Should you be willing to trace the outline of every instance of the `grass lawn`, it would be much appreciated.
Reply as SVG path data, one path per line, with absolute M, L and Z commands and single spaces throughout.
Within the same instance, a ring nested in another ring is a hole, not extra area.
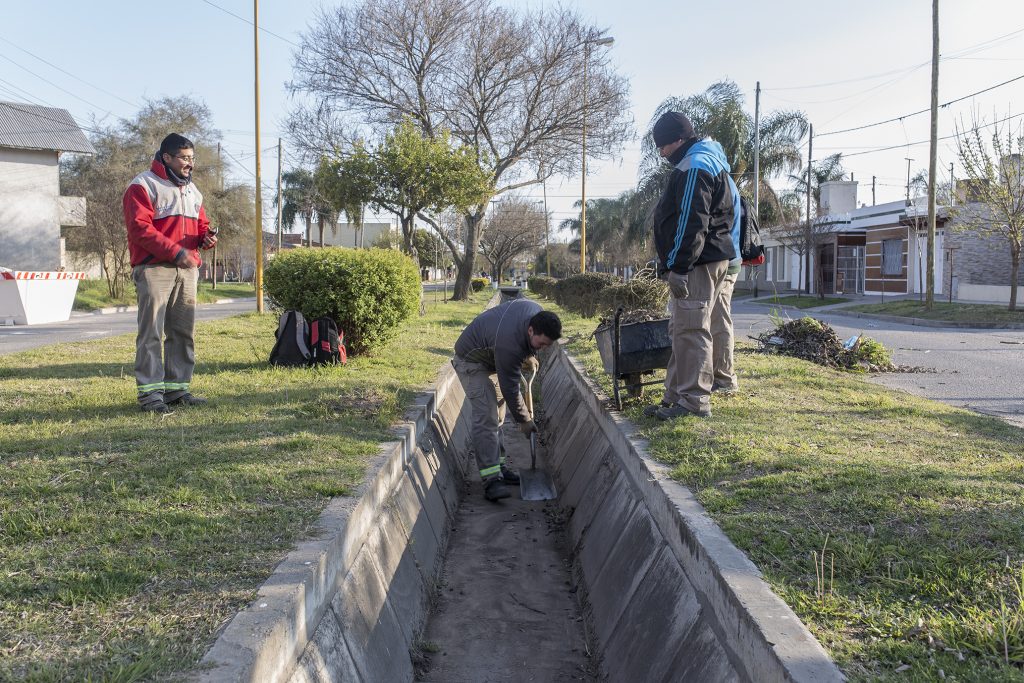
M 891 315 L 941 321 L 999 323 L 1011 322 L 1024 323 L 1024 308 L 1020 307 L 1015 311 L 1008 311 L 1006 305 L 953 303 L 935 301 L 931 311 L 925 309 L 923 302 L 912 300 L 901 300 L 874 304 L 868 304 L 846 307 L 843 311 Z
M 106 280 L 82 280 L 79 284 L 73 307 L 77 311 L 92 311 L 111 306 L 133 306 L 137 304 L 135 288 L 133 283 L 128 283 L 123 297 L 116 299 L 110 296 L 107 285 Z M 198 286 L 197 299 L 198 303 L 212 303 L 219 299 L 255 297 L 255 291 L 252 285 L 248 283 L 218 283 L 215 291 L 209 281 L 201 281 Z
M 331 496 L 349 495 L 364 478 L 365 467 L 414 393 L 433 381 L 462 329 L 481 309 L 492 292 L 482 292 L 469 302 L 435 303 L 428 292 L 428 315 L 407 321 L 399 338 L 377 356 L 352 358 L 347 366 L 312 369 L 269 368 L 267 363 L 277 316 L 252 314 L 197 325 L 197 367 L 192 389 L 212 401 L 206 409 L 181 409 L 167 417 L 141 413 L 135 404 L 134 335 L 57 346 L 0 357 L 0 628 L 0 680 L 61 681 L 122 681 L 179 679 L 210 647 L 215 631 L 255 597 L 254 593 L 296 541 L 306 535 Z
M 835 297 L 830 297 L 820 298 L 816 295 L 810 295 L 798 296 L 793 295 L 789 296 L 776 296 L 766 299 L 762 298 L 757 300 L 757 303 L 770 303 L 770 304 L 791 306 L 800 309 L 806 309 L 841 303 L 848 301 L 847 299 Z
M 937 681 L 941 679 L 981 683 L 1024 680 L 1024 431 L 995 419 L 873 385 L 854 375 L 833 371 L 791 358 L 761 355 L 744 346 L 736 354 L 741 390 L 734 396 L 713 395 L 711 419 L 685 418 L 664 424 L 641 415 L 643 404 L 660 400 L 660 391 L 625 403 L 625 412 L 649 441 L 651 455 L 672 466 L 674 478 L 690 487 L 727 534 L 760 567 L 771 587 L 796 611 L 852 681 Z M 611 384 L 603 369 L 591 335 L 597 321 L 563 316 L 570 350 L 611 396 Z

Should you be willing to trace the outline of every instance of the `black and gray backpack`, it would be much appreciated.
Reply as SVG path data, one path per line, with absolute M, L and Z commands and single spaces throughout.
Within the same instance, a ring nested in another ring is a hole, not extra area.
M 300 311 L 290 310 L 285 312 L 280 316 L 279 327 L 275 334 L 277 340 L 271 352 L 269 360 L 271 365 L 282 366 L 306 366 L 310 364 L 311 354 L 308 341 L 310 333 L 309 326 Z

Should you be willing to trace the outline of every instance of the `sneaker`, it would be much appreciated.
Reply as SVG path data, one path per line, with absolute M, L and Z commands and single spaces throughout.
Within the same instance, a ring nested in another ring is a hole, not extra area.
M 706 418 L 711 416 L 710 410 L 703 412 L 694 412 L 679 404 L 675 404 L 671 406 L 659 408 L 654 415 L 660 420 L 665 421 L 689 415 L 693 415 L 697 417 Z
M 176 406 L 201 406 L 208 403 L 207 399 L 196 396 L 190 393 L 185 393 L 179 397 L 168 402 L 167 405 Z
M 154 401 L 139 405 L 143 412 L 150 412 L 165 415 L 170 415 L 174 412 L 167 404 L 162 401 Z
M 487 482 L 484 489 L 484 497 L 491 502 L 510 497 L 511 493 L 500 478 L 494 478 Z
M 663 401 L 659 403 L 646 406 L 643 410 L 643 415 L 650 417 L 654 417 L 659 410 L 663 408 L 668 408 L 672 405 Z
M 724 395 L 732 395 L 738 392 L 738 386 L 728 386 L 717 383 L 712 384 L 711 393 L 720 393 Z
M 520 483 L 520 477 L 517 472 L 508 467 L 504 464 L 501 464 L 500 470 L 501 480 L 508 484 L 517 485 Z

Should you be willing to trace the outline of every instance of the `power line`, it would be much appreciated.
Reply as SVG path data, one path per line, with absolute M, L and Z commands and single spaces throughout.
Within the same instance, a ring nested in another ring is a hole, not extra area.
M 897 149 L 905 148 L 922 144 L 927 144 L 931 140 L 923 140 L 921 141 L 911 142 L 860 152 L 842 155 L 844 159 L 850 157 Z M 1024 113 L 1015 114 L 994 122 L 977 126 L 964 132 L 976 131 L 984 128 L 993 126 L 1019 117 L 1024 116 Z M 960 133 L 937 138 L 939 140 L 947 140 L 959 137 Z
M 917 115 L 930 111 L 930 108 L 928 108 L 878 122 L 840 130 L 821 133 L 814 137 L 820 137 L 855 131 L 902 120 Z M 1022 79 L 1024 79 L 1024 73 L 1022 75 L 953 100 L 940 105 L 941 109 L 953 104 L 968 99 L 982 93 L 987 92 Z
M 78 81 L 131 106 L 141 108 L 139 104 L 127 100 L 96 85 L 91 83 L 72 73 L 56 65 L 1 36 L 0 40 L 10 45 L 43 63 L 77 80 Z
M 31 75 L 73 97 L 101 111 L 106 111 L 107 114 L 113 115 L 113 112 L 80 97 L 68 90 L 39 75 L 4 55 L 0 54 L 0 57 L 8 61 L 22 69 Z
M 252 21 L 220 6 L 208 0 L 202 0 L 207 4 L 251 26 L 254 25 Z M 301 46 L 284 37 L 277 34 L 265 28 L 260 27 L 260 31 L 277 38 L 297 48 L 301 48 Z

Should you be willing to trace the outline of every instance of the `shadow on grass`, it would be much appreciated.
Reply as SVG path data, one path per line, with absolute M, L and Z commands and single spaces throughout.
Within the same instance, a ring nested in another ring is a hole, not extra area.
M 122 363 L 101 362 L 97 363 L 79 362 L 52 364 L 41 367 L 35 366 L 11 366 L 0 368 L 0 379 L 77 379 L 93 377 L 121 377 L 134 378 L 134 357 L 128 358 Z M 240 372 L 259 369 L 266 369 L 270 366 L 266 362 L 253 361 L 249 362 L 233 362 L 229 363 L 217 362 L 196 364 L 195 377 L 202 374 L 209 375 L 225 372 Z

